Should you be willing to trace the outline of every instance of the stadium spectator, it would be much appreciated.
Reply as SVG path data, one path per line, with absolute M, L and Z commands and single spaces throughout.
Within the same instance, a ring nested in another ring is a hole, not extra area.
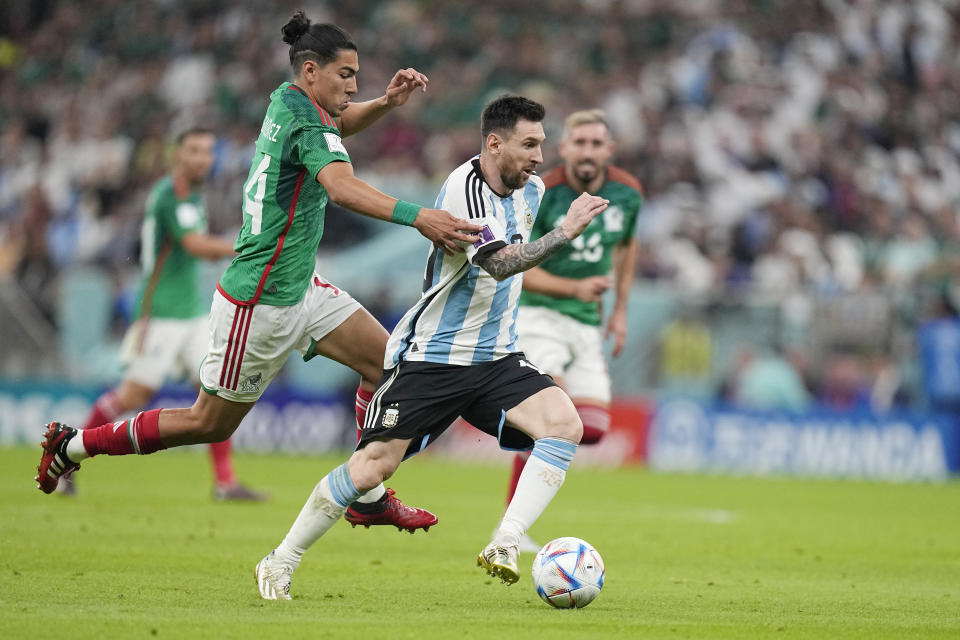
M 501 85 L 534 90 L 552 114 L 590 103 L 605 109 L 620 146 L 615 162 L 644 183 L 646 212 L 640 226 L 642 278 L 703 296 L 723 286 L 743 293 L 785 282 L 777 297 L 802 330 L 817 331 L 810 298 L 825 291 L 891 290 L 896 308 L 949 249 L 941 219 L 960 202 L 960 34 L 952 0 L 821 0 L 805 3 L 777 0 L 684 3 L 560 1 L 550 4 L 549 20 L 536 6 L 489 0 L 464 22 L 458 3 L 405 0 L 398 2 L 340 3 L 327 11 L 373 44 L 371 58 L 401 55 L 429 73 L 440 97 L 411 107 L 396 130 L 378 135 L 351 152 L 373 181 L 402 176 L 404 197 L 426 201 L 449 166 L 472 154 L 472 113 Z M 50 232 L 43 239 L 56 270 L 79 263 L 103 263 L 122 270 L 113 256 L 129 254 L 137 238 L 137 212 L 148 185 L 162 173 L 160 141 L 184 122 L 202 120 L 229 134 L 219 146 L 209 215 L 215 233 L 236 226 L 242 185 L 268 92 L 285 77 L 285 59 L 254 0 L 234 0 L 223 12 L 200 0 L 171 3 L 105 1 L 82 6 L 70 2 L 13 0 L 3 5 L 9 28 L 0 36 L 0 118 L 4 123 L 0 178 L 0 235 L 10 238 L 14 221 L 24 217 L 29 192 L 39 183 L 49 206 Z M 390 71 L 373 61 L 364 67 L 365 83 L 386 84 Z M 66 141 L 85 158 L 104 153 L 85 168 L 62 154 Z M 364 227 L 344 229 L 342 244 L 355 242 L 368 231 Z M 217 82 L 199 86 L 194 79 L 205 68 Z M 401 173 L 390 152 L 406 145 Z M 799 231 L 813 234 L 801 243 L 782 241 Z M 782 217 L 784 199 L 803 215 Z M 548 117 L 546 131 L 557 132 L 561 123 Z

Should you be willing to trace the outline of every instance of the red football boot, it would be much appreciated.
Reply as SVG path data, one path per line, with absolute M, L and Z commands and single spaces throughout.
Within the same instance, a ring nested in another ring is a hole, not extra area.
M 77 430 L 57 422 L 52 422 L 47 425 L 47 429 L 42 443 L 43 451 L 40 463 L 37 468 L 38 474 L 35 479 L 38 483 L 38 488 L 45 493 L 49 494 L 56 490 L 62 476 L 66 476 L 79 469 L 80 465 L 70 460 L 66 454 L 66 448 L 67 442 L 78 434 Z
M 394 525 L 400 530 L 406 530 L 413 534 L 417 528 L 421 528 L 426 531 L 438 522 L 438 518 L 430 512 L 423 509 L 406 506 L 395 496 L 395 490 L 387 488 L 385 495 L 378 502 L 368 504 L 355 502 L 347 508 L 344 517 L 354 527 L 361 525 L 368 528 L 372 525 Z

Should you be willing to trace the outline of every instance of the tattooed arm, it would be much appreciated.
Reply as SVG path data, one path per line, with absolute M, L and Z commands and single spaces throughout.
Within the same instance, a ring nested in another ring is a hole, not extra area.
M 497 280 L 501 281 L 511 276 L 526 270 L 536 265 L 557 251 L 570 241 L 559 226 L 537 240 L 529 243 L 511 244 L 490 253 L 477 260 L 477 264 Z
M 583 192 L 571 205 L 563 222 L 557 227 L 534 242 L 508 245 L 484 255 L 477 255 L 473 262 L 486 271 L 498 281 L 503 280 L 537 265 L 572 240 L 581 234 L 592 219 L 607 207 L 609 201 Z

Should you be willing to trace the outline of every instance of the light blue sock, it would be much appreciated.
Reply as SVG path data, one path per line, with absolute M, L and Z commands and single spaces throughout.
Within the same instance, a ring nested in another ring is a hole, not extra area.
M 285 538 L 276 549 L 276 554 L 292 567 L 296 568 L 304 552 L 336 523 L 340 520 L 347 506 L 360 496 L 350 477 L 346 462 L 332 471 L 316 485 Z
M 542 438 L 535 441 L 534 447 L 520 476 L 515 493 L 494 536 L 494 541 L 509 546 L 518 544 L 519 539 L 530 527 L 542 513 L 564 482 L 566 471 L 578 447 L 576 443 L 556 438 Z
M 577 443 L 557 438 L 542 438 L 535 441 L 531 455 L 565 471 L 567 470 L 578 447 Z
M 328 474 L 330 489 L 333 497 L 341 507 L 346 507 L 353 503 L 361 494 L 356 488 L 350 476 L 347 463 L 344 463 Z

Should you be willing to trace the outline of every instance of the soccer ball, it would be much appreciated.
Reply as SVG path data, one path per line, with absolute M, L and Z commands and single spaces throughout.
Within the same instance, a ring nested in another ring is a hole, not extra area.
M 555 608 L 581 608 L 586 606 L 596 598 L 603 586 L 605 573 L 604 563 L 599 553 L 587 541 L 574 537 L 562 537 L 551 541 L 541 548 L 534 559 L 532 569 L 532 577 L 538 593 L 543 600 Z

